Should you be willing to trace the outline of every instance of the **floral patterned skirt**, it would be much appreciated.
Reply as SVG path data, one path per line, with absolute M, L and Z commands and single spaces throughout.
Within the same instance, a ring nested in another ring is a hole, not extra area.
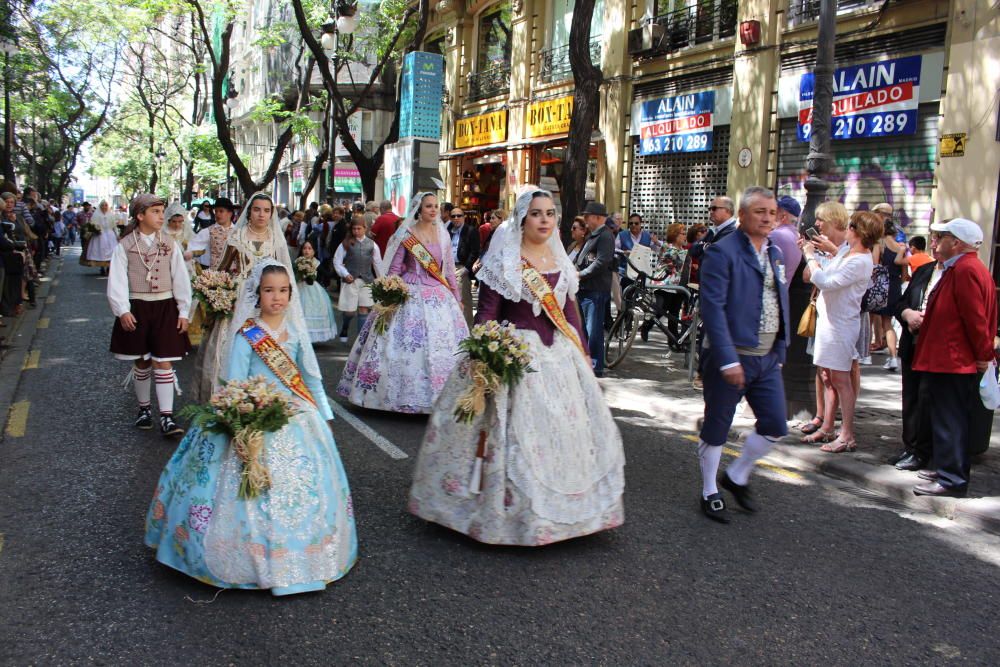
M 299 413 L 280 431 L 266 435 L 265 458 L 272 482 L 271 488 L 254 499 L 238 498 L 242 465 L 223 435 L 209 433 L 196 428 L 190 430 L 163 471 L 147 515 L 145 541 L 160 562 L 208 584 L 222 588 L 269 589 L 275 596 L 318 590 L 347 574 L 358 557 L 358 544 L 349 487 L 332 434 L 315 410 Z
M 564 337 L 557 334 L 551 347 L 546 347 L 534 331 L 520 331 L 532 349 L 532 371 L 510 390 L 501 388 L 485 412 L 470 425 L 457 423 L 453 414 L 459 398 L 470 385 L 467 358 L 460 361 L 435 406 L 421 446 L 409 499 L 409 512 L 490 544 L 537 546 L 613 528 L 623 523 L 624 459 L 622 439 L 587 359 Z M 470 488 L 481 430 L 487 434 L 480 493 L 476 494 Z
M 452 293 L 442 285 L 428 285 L 410 284 L 411 295 L 393 316 L 385 334 L 379 335 L 374 331 L 375 315 L 368 317 L 353 346 L 337 389 L 338 394 L 361 407 L 404 413 L 429 413 L 459 358 L 456 354 L 459 344 L 469 333 L 460 305 Z

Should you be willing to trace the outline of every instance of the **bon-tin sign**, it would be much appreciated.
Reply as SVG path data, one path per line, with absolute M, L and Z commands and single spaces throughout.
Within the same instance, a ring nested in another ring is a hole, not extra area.
M 916 132 L 921 64 L 921 56 L 912 56 L 837 69 L 834 75 L 833 92 L 832 138 L 836 140 L 912 134 Z M 799 141 L 808 141 L 811 135 L 813 98 L 815 78 L 811 72 L 803 75 L 800 81 L 800 107 L 797 133 Z
M 641 102 L 639 115 L 640 133 L 640 155 L 647 155 L 684 152 L 706 151 L 712 149 L 713 121 L 715 98 L 715 90 Z

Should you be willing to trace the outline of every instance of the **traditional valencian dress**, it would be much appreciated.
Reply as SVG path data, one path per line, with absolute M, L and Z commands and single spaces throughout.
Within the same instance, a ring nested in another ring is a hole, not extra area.
M 279 336 L 260 321 L 251 319 L 240 329 L 232 346 L 227 376 L 228 380 L 262 376 L 292 396 L 298 412 L 282 430 L 265 434 L 265 460 L 272 486 L 253 499 L 238 497 L 242 465 L 225 435 L 191 428 L 162 473 L 146 520 L 145 544 L 155 549 L 157 560 L 203 582 L 222 588 L 269 589 L 275 596 L 319 590 L 346 574 L 358 558 L 358 542 L 348 481 L 333 437 L 326 421 L 333 418 L 307 334 L 289 326 L 289 340 L 278 345 Z M 275 363 L 274 355 L 293 361 L 294 365 Z
M 304 317 L 310 338 L 313 343 L 317 343 L 329 341 L 337 337 L 338 329 L 335 315 L 331 300 L 326 290 L 316 279 L 309 281 L 300 279 L 295 286 L 302 308 Z M 318 270 L 319 261 L 314 258 L 312 260 L 314 271 Z
M 462 357 L 434 408 L 420 450 L 409 499 L 409 510 L 418 517 L 446 526 L 487 544 L 537 546 L 613 528 L 623 523 L 624 455 L 621 437 L 593 373 L 586 351 L 586 340 L 576 301 L 576 274 L 557 240 L 552 246 L 560 271 L 544 274 L 523 263 L 520 254 L 520 224 L 531 198 L 531 192 L 519 198 L 513 217 L 497 230 L 477 277 L 481 282 L 476 323 L 492 320 L 513 323 L 531 351 L 531 370 L 512 388 L 500 387 L 486 411 L 471 424 L 457 423 L 454 415 L 459 399 L 471 385 L 468 357 Z M 485 453 L 479 485 L 473 473 L 481 437 L 485 437 Z
M 88 241 L 85 259 L 82 263 L 88 266 L 105 268 L 110 266 L 111 257 L 118 243 L 117 223 L 117 215 L 110 211 L 104 212 L 97 210 L 92 215 L 90 223 L 100 228 L 100 232 L 90 237 Z
M 455 353 L 460 342 L 468 336 L 468 328 L 462 313 L 449 237 L 441 221 L 435 223 L 438 233 L 438 243 L 425 247 L 410 230 L 423 195 L 417 195 L 407 222 L 403 224 L 390 241 L 383 263 L 383 275 L 400 275 L 409 288 L 410 296 L 393 315 L 385 334 L 377 334 L 374 327 L 377 317 L 368 317 L 353 346 L 337 389 L 339 394 L 358 406 L 402 413 L 429 413 L 458 360 Z

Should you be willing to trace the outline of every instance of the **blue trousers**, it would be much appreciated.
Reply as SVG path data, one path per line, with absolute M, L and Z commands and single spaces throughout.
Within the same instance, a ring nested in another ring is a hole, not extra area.
M 726 382 L 722 377 L 718 360 L 713 356 L 713 351 L 710 347 L 702 354 L 702 374 L 705 408 L 703 425 L 699 436 L 707 445 L 718 446 L 725 444 L 734 416 L 736 407 L 745 395 L 757 419 L 756 430 L 758 434 L 767 437 L 779 438 L 788 434 L 784 386 L 777 355 L 774 351 L 762 357 L 740 355 L 739 360 L 744 370 L 745 384 L 742 390 Z
M 599 375 L 603 374 L 605 368 L 604 347 L 604 332 L 605 308 L 610 302 L 610 293 L 588 290 L 579 290 L 577 297 L 581 311 L 588 339 L 590 354 L 595 372 Z

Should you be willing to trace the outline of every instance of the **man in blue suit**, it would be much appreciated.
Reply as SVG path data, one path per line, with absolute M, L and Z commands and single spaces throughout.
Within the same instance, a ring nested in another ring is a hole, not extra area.
M 787 434 L 787 419 L 781 369 L 789 340 L 790 324 L 786 270 L 780 249 L 767 238 L 777 222 L 777 204 L 773 191 L 755 185 L 744 192 L 739 205 L 739 229 L 706 248 L 700 271 L 701 315 L 704 323 L 705 337 L 701 365 L 704 388 L 705 413 L 698 450 L 703 482 L 701 505 L 704 513 L 713 520 L 728 524 L 724 500 L 717 487 L 717 475 L 722 452 L 738 404 L 745 395 L 757 419 L 755 430 L 746 439 L 741 456 L 731 464 L 718 480 L 718 485 L 731 492 L 739 505 L 751 513 L 756 509 L 747 483 L 754 463 L 768 453 L 774 442 Z

